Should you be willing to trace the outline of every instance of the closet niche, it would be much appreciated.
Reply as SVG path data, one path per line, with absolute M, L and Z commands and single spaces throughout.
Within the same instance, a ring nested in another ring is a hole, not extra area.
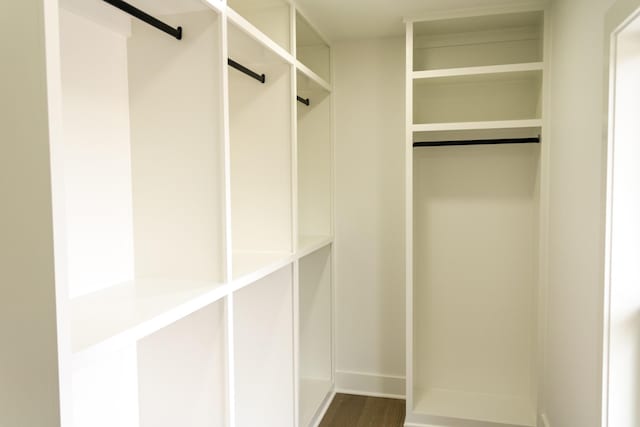
M 195 300 L 219 289 L 224 281 L 224 235 L 223 204 L 224 180 L 221 111 L 220 15 L 199 1 L 179 1 L 138 1 L 135 5 L 174 28 L 183 27 L 181 39 L 161 31 L 103 1 L 61 1 L 59 13 L 61 82 L 62 136 L 52 144 L 52 173 L 62 178 L 65 190 L 54 195 L 56 229 L 64 251 L 56 253 L 59 271 L 65 271 L 70 324 L 72 370 L 70 403 L 73 426 L 168 426 L 186 423 L 193 426 L 223 426 L 227 422 L 223 301 L 202 308 Z M 190 315 L 183 318 L 186 304 L 190 304 Z
M 407 22 L 407 96 L 408 104 L 407 135 L 408 205 L 413 219 L 408 223 L 407 322 L 408 338 L 407 425 L 442 425 L 466 427 L 535 426 L 537 409 L 539 277 L 539 226 L 541 207 L 541 177 L 545 172 L 542 121 L 544 10 L 504 11 Z

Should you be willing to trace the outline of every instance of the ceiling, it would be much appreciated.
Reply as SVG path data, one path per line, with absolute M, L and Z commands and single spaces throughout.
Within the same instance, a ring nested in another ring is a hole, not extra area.
M 530 4 L 532 0 L 295 0 L 300 8 L 322 33 L 331 41 L 400 36 L 404 34 L 403 18 L 416 15 L 423 15 L 431 11 L 443 11 L 449 9 L 462 9 L 508 5 Z

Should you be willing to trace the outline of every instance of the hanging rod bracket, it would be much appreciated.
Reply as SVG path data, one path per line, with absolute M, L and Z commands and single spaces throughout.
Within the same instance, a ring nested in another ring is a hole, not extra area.
M 259 81 L 264 84 L 266 81 L 266 74 L 259 74 L 237 62 L 230 58 L 228 58 L 228 65 L 237 70 Z
M 540 143 L 540 137 L 532 137 L 530 138 L 521 138 L 499 139 L 480 139 L 470 140 L 436 141 L 416 142 L 412 143 L 414 148 L 424 147 L 445 146 L 456 146 L 479 145 L 488 145 L 509 144 Z
M 174 28 L 141 10 L 122 0 L 102 0 L 105 2 L 158 29 L 172 36 L 178 40 L 182 40 L 182 27 Z
M 300 96 L 297 96 L 297 101 L 307 106 L 311 105 L 310 104 L 310 99 L 308 98 L 304 98 Z

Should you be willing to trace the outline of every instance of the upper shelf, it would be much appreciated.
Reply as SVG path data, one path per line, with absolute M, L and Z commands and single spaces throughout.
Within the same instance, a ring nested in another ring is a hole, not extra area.
M 543 11 L 512 13 L 418 22 L 413 24 L 413 71 L 421 71 L 482 66 L 533 63 L 542 61 L 543 53 L 542 35 L 543 31 Z
M 229 19 L 228 34 L 228 53 L 231 58 L 239 62 L 247 64 L 260 64 L 280 62 L 292 64 L 295 62 L 293 56 L 285 49 L 274 41 L 242 16 L 232 9 L 228 9 L 227 15 Z
M 291 53 L 291 6 L 287 1 L 281 0 L 227 0 L 229 17 L 237 22 L 239 17 L 248 22 L 286 52 Z
M 500 75 L 505 76 L 522 73 L 538 74 L 542 72 L 544 66 L 542 62 L 531 62 L 533 63 L 510 64 L 481 66 L 465 67 L 419 71 L 414 71 L 412 74 L 414 80 L 440 79 L 462 77 L 478 77 L 490 75 Z
M 522 128 L 526 129 L 537 128 L 542 128 L 542 119 L 530 119 L 528 120 L 515 120 L 493 121 L 467 122 L 436 123 L 428 124 L 415 124 L 411 127 L 413 132 L 425 132 L 448 131 L 464 131 L 487 130 L 514 129 Z
M 298 61 L 323 80 L 327 82 L 331 81 L 331 66 L 330 49 L 329 45 L 326 41 L 298 11 L 296 14 L 296 57 Z M 299 68 L 304 70 L 304 66 Z
M 324 91 L 328 93 L 332 91 L 331 85 L 324 79 L 313 71 L 308 67 L 297 60 L 296 67 L 298 74 L 298 78 L 299 86 L 301 81 L 304 87 L 315 92 L 319 90 Z

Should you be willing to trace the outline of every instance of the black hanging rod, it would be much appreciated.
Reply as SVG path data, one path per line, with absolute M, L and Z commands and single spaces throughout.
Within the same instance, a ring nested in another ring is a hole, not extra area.
M 107 3 L 129 14 L 154 27 L 174 37 L 178 40 L 182 40 L 182 27 L 174 28 L 139 9 L 121 0 L 102 0 Z
M 311 99 L 307 98 L 306 99 L 299 96 L 297 96 L 297 101 L 307 106 L 311 105 L 310 104 L 310 100 Z
M 437 141 L 415 142 L 413 143 L 413 147 L 453 146 L 482 145 L 511 144 L 536 143 L 540 143 L 540 137 L 533 137 L 529 138 L 522 138 L 500 139 L 485 139 L 469 140 L 447 141 Z
M 228 58 L 228 65 L 259 81 L 264 84 L 266 80 L 266 78 L 265 74 L 259 74 L 244 66 L 235 61 L 230 58 Z

